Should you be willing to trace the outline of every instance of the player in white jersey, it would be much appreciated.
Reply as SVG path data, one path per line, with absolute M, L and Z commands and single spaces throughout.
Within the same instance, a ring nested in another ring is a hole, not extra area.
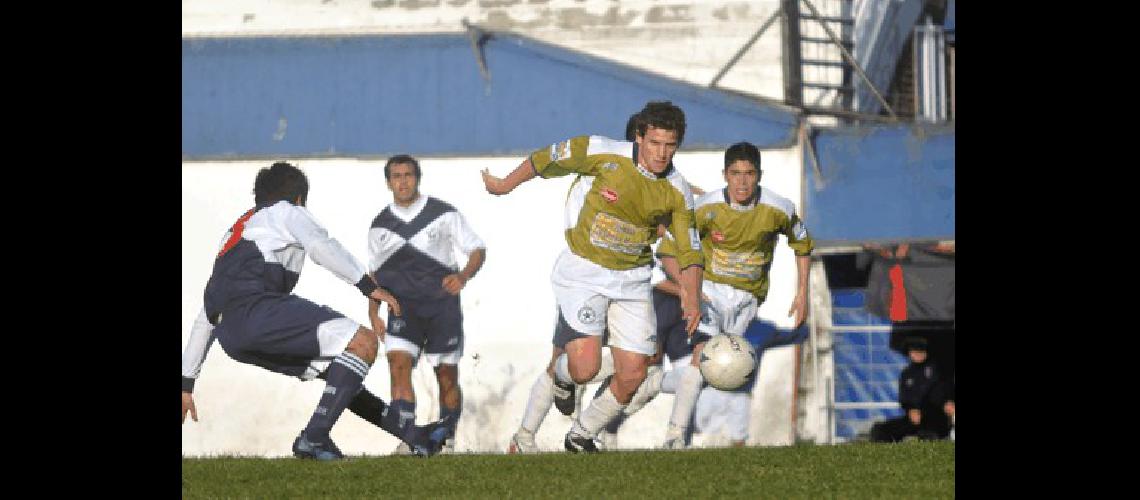
M 225 235 L 204 293 L 204 306 L 191 331 L 182 362 L 182 415 L 184 424 L 187 413 L 197 422 L 196 404 L 191 393 L 208 351 L 215 338 L 232 359 L 305 380 L 325 378 L 327 385 L 307 426 L 295 439 L 292 449 L 295 456 L 326 461 L 344 458 L 329 436 L 330 430 L 346 408 L 406 442 L 420 455 L 436 454 L 446 434 L 447 420 L 402 432 L 395 412 L 389 412 L 384 402 L 361 386 L 378 352 L 377 334 L 334 311 L 291 293 L 298 280 L 306 255 L 347 283 L 355 286 L 371 301 L 385 301 L 398 313 L 401 305 L 369 276 L 364 267 L 327 232 L 305 207 L 309 186 L 304 173 L 289 163 L 279 162 L 258 172 L 254 185 L 255 206 L 239 218 Z
M 575 172 L 586 175 L 580 182 L 591 182 L 575 226 L 566 231 L 568 246 L 554 266 L 552 283 L 560 310 L 559 325 L 571 337 L 554 370 L 561 382 L 583 384 L 594 378 L 601 368 L 602 332 L 609 331 L 615 374 L 608 391 L 579 414 L 563 442 L 569 451 L 598 452 L 594 439 L 601 427 L 626 406 L 645 377 L 650 357 L 657 352 L 653 312 L 649 296 L 650 245 L 656 240 L 657 225 L 667 223 L 673 233 L 688 237 L 676 254 L 685 295 L 681 302 L 691 328 L 695 330 L 700 314 L 697 297 L 702 263 L 699 243 L 692 222 L 692 196 L 670 162 L 684 134 L 684 116 L 680 109 L 667 102 L 650 102 L 642 111 L 637 140 L 631 144 L 597 136 L 579 136 L 534 152 L 503 180 L 484 171 L 484 184 L 490 194 L 503 195 L 536 176 L 551 177 Z
M 462 408 L 462 395 L 458 381 L 458 363 L 462 355 L 464 342 L 460 291 L 482 266 L 486 253 L 485 244 L 471 228 L 459 211 L 447 203 L 419 192 L 422 171 L 417 160 L 409 155 L 396 155 L 389 159 L 384 168 L 387 184 L 395 200 L 375 218 L 369 231 L 369 270 L 378 282 L 382 282 L 400 302 L 402 313 L 389 311 L 388 333 L 384 337 L 391 378 L 391 407 L 400 413 L 407 432 L 414 432 L 416 401 L 410 373 L 422 354 L 435 370 L 439 390 L 440 417 L 449 418 L 451 435 L 446 442 L 445 451 L 454 451 L 454 436 Z M 376 329 L 384 327 L 378 316 L 378 304 L 369 301 L 369 317 Z M 461 271 L 454 256 L 457 251 L 468 257 Z

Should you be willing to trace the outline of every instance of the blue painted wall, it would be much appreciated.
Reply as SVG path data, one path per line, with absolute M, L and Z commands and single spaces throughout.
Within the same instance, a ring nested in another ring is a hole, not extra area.
M 792 146 L 799 115 L 789 108 L 652 75 L 629 67 L 513 35 L 496 34 L 482 46 L 491 81 L 483 81 L 467 35 L 433 35 L 182 39 L 182 157 L 188 159 L 288 156 L 385 156 L 400 152 L 418 155 L 456 155 L 522 154 L 575 134 L 599 134 L 622 138 L 627 117 L 651 99 L 669 99 L 686 111 L 688 126 L 683 148 L 721 148 L 745 139 L 765 148 Z
M 813 141 L 822 177 L 816 174 L 809 160 L 805 161 L 804 220 L 814 239 L 822 245 L 885 241 L 936 239 L 953 239 L 955 232 L 955 138 L 953 126 L 918 126 L 893 125 L 889 126 L 842 128 L 819 130 Z

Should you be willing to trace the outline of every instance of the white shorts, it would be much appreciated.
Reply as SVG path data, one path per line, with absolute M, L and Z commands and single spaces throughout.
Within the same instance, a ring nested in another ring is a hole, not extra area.
M 701 332 L 710 335 L 726 334 L 743 335 L 750 323 L 755 319 L 759 304 L 752 293 L 724 284 L 705 280 L 702 289 L 703 294 L 709 298 L 710 302 L 702 301 L 701 305 L 702 319 L 697 329 Z
M 568 325 L 576 331 L 586 335 L 599 336 L 609 329 L 609 345 L 625 350 L 651 356 L 657 351 L 656 320 L 650 296 L 650 270 L 648 266 L 624 271 L 618 271 L 605 268 L 578 256 L 565 249 L 556 262 L 551 277 L 552 287 L 561 315 Z
M 417 345 L 397 335 L 385 335 L 384 343 L 386 351 L 401 351 L 409 353 L 413 359 L 413 363 L 418 362 L 422 349 Z M 462 350 L 458 349 L 447 353 L 424 353 L 423 355 L 433 368 L 438 367 L 442 364 L 457 365 L 462 357 Z
M 299 378 L 306 381 L 312 380 L 327 369 L 335 357 L 344 352 L 360 327 L 358 323 L 348 318 L 338 318 L 322 322 L 319 326 L 317 331 L 318 343 L 320 351 L 320 357 L 311 361 L 303 374 Z

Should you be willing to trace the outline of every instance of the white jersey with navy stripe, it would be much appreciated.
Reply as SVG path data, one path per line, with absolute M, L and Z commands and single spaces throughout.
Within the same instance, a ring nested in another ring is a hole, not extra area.
M 280 201 L 270 206 L 253 209 L 240 218 L 223 236 L 212 274 L 207 286 L 204 309 L 193 325 L 186 350 L 183 354 L 182 376 L 196 379 L 213 340 L 211 318 L 217 323 L 217 316 L 232 304 L 255 297 L 262 293 L 290 293 L 298 280 L 306 255 L 347 283 L 359 286 L 365 276 L 365 267 L 335 239 L 329 236 L 327 231 L 305 207 L 294 205 L 286 201 Z
M 407 208 L 392 203 L 375 218 L 369 232 L 369 270 L 380 284 L 399 298 L 429 299 L 449 296 L 442 286 L 443 277 L 458 272 L 459 267 L 454 254 L 457 251 L 468 256 L 477 249 L 485 248 L 485 244 L 471 228 L 462 215 L 452 205 L 430 196 L 422 195 Z

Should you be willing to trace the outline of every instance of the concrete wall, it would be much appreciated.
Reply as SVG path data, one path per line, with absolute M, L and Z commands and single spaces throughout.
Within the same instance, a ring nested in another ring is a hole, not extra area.
M 553 261 L 565 244 L 560 230 L 562 205 L 571 179 L 533 180 L 506 197 L 497 198 L 484 193 L 478 171 L 485 167 L 501 177 L 514 168 L 522 157 L 489 157 L 463 159 L 421 158 L 424 176 L 420 190 L 456 205 L 488 245 L 488 261 L 462 294 L 467 344 L 460 366 L 465 412 L 458 429 L 457 449 L 501 453 L 520 420 L 531 384 L 548 361 L 555 306 L 548 279 Z M 287 456 L 293 437 L 306 423 L 324 386 L 322 382 L 305 382 L 234 362 L 216 344 L 209 354 L 195 390 L 200 422 L 182 425 L 183 456 L 227 455 Z M 223 233 L 252 203 L 251 189 L 256 171 L 271 162 L 183 162 L 182 167 L 182 347 L 186 344 L 191 323 L 201 306 L 201 294 Z M 366 233 L 372 219 L 391 199 L 383 180 L 382 161 L 326 159 L 295 161 L 310 176 L 310 209 L 332 234 L 363 262 L 367 255 Z M 765 353 L 754 398 L 750 444 L 783 445 L 792 443 L 793 347 L 785 347 Z M 328 306 L 365 325 L 366 301 L 352 288 L 309 260 L 294 292 Z M 781 243 L 772 270 L 770 295 L 758 315 L 786 327 L 796 278 L 793 254 Z M 673 397 L 663 394 L 630 420 L 618 440 L 623 447 L 653 447 L 661 442 Z M 398 441 L 347 412 L 331 435 L 348 454 L 388 454 Z M 794 200 L 800 200 L 800 149 L 763 151 L 764 185 Z M 690 181 L 709 190 L 723 186 L 721 151 L 679 153 L 675 164 Z M 421 365 L 413 376 L 418 398 L 417 418 L 422 424 L 437 415 L 435 383 L 430 371 Z M 538 446 L 557 451 L 571 420 L 552 410 L 538 435 Z M 365 386 L 388 400 L 390 387 L 386 363 L 381 356 L 365 381 Z
M 779 6 L 779 0 L 366 0 L 273 0 L 183 0 L 182 5 L 182 32 L 184 37 L 230 35 L 460 32 L 462 18 L 491 29 L 514 32 L 706 86 Z M 781 24 L 777 21 L 719 82 L 720 87 L 783 101 L 781 58 Z M 826 13 L 841 0 L 817 0 L 817 7 Z

